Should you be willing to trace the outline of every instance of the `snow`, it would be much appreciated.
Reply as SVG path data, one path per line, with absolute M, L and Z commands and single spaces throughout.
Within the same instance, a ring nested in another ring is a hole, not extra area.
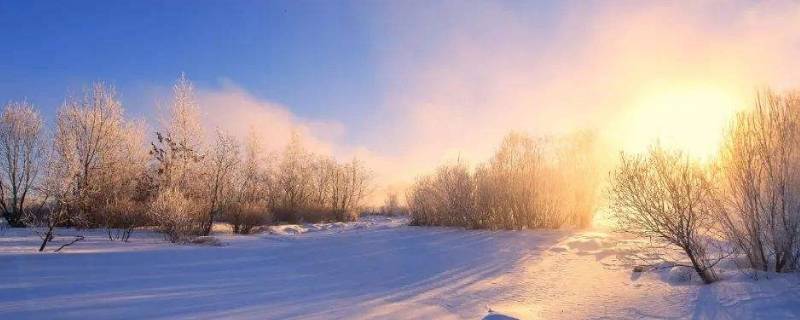
M 271 234 L 278 235 L 293 235 L 302 234 L 310 232 L 322 232 L 337 233 L 345 231 L 363 229 L 376 229 L 396 227 L 408 224 L 408 219 L 404 218 L 396 218 L 380 216 L 368 216 L 353 222 L 346 223 L 342 222 L 326 223 L 308 224 L 298 225 L 294 224 L 271 226 L 266 227 L 265 231 Z
M 753 319 L 800 318 L 800 281 L 795 274 L 759 274 L 759 280 L 736 270 L 733 262 L 723 265 L 723 281 L 705 287 L 684 268 L 659 268 L 653 272 L 633 273 L 629 255 L 636 253 L 643 240 L 601 230 L 583 231 L 485 231 L 405 226 L 407 219 L 371 217 L 350 223 L 343 223 L 273 226 L 253 235 L 239 236 L 222 233 L 214 234 L 222 246 L 175 245 L 164 242 L 160 235 L 150 232 L 135 232 L 128 244 L 109 240 L 101 230 L 81 231 L 86 239 L 57 253 L 37 253 L 38 237 L 28 230 L 11 228 L 0 233 L 0 265 L 4 271 L 0 285 L 0 319 L 92 319 L 186 318 L 199 319 L 233 318 L 248 319 L 431 319 L 648 319 L 652 318 Z M 51 249 L 72 239 L 61 236 Z M 58 230 L 61 235 L 78 234 L 76 230 Z

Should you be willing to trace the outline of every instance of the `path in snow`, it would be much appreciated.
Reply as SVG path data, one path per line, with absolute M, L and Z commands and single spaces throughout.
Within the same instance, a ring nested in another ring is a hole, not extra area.
M 797 279 L 784 277 L 767 281 L 727 281 L 709 287 L 663 280 L 664 274 L 634 274 L 616 258 L 625 239 L 600 232 L 571 233 L 564 231 L 530 232 L 477 231 L 399 226 L 402 222 L 377 218 L 363 222 L 330 226 L 284 227 L 256 236 L 221 236 L 225 247 L 176 246 L 163 243 L 154 234 L 138 233 L 129 244 L 109 242 L 98 232 L 60 254 L 40 254 L 32 252 L 36 238 L 23 230 L 10 230 L 0 237 L 0 265 L 4 271 L 0 285 L 0 319 L 82 318 L 125 319 L 152 318 L 180 318 L 321 319 L 342 318 L 415 319 L 424 318 L 479 319 L 494 311 L 520 318 L 681 318 L 800 317 Z

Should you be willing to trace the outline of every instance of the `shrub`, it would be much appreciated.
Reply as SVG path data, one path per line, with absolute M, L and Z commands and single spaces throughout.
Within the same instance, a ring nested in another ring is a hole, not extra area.
M 613 214 L 622 230 L 648 237 L 655 237 L 682 249 L 691 262 L 693 268 L 705 283 L 711 283 L 718 279 L 712 267 L 720 260 L 712 261 L 708 256 L 705 233 L 711 225 L 712 216 L 717 207 L 713 185 L 704 169 L 679 152 L 669 152 L 656 145 L 644 156 L 631 156 L 621 155 L 619 167 L 612 172 L 610 182 L 610 204 Z
M 723 186 L 726 206 L 719 216 L 719 223 L 731 243 L 746 256 L 751 267 L 759 270 L 780 272 L 796 270 L 800 261 L 800 178 L 800 95 L 792 93 L 782 95 L 763 91 L 757 97 L 754 108 L 738 115 L 726 136 L 721 153 L 720 165 L 724 178 Z
M 300 208 L 291 210 L 282 208 L 277 208 L 272 211 L 273 217 L 273 223 L 288 223 L 292 224 L 311 223 L 334 222 L 340 222 L 353 221 L 358 218 L 358 214 L 354 211 L 333 210 L 329 208 Z
M 465 164 L 459 163 L 451 165 L 446 165 L 438 168 L 435 175 L 421 178 L 411 187 L 407 197 L 408 208 L 411 215 L 411 225 L 427 225 L 460 226 L 475 228 L 481 227 L 483 218 L 478 215 L 475 201 L 476 185 L 474 177 Z
M 151 219 L 155 222 L 159 229 L 170 242 L 185 242 L 202 233 L 202 228 L 198 221 L 201 217 L 201 208 L 195 203 L 186 198 L 181 192 L 174 189 L 167 189 L 158 193 L 154 200 L 151 204 L 148 212 Z
M 240 234 L 249 234 L 253 228 L 264 224 L 269 221 L 269 214 L 266 203 L 245 203 L 235 202 L 224 206 L 223 212 L 225 220 L 232 225 L 233 232 Z
M 489 213 L 488 225 L 505 229 L 538 228 L 558 228 L 567 220 L 563 210 L 564 201 L 560 201 L 564 194 L 563 182 L 555 162 L 548 158 L 545 141 L 538 141 L 523 135 L 512 133 L 506 137 L 492 159 L 477 169 L 478 191 L 478 202 L 481 211 Z
M 470 228 L 514 229 L 533 228 L 558 228 L 566 224 L 583 227 L 589 224 L 597 202 L 597 190 L 600 182 L 591 137 L 582 134 L 570 136 L 560 139 L 534 139 L 525 135 L 514 133 L 507 136 L 493 157 L 473 171 L 462 163 L 440 167 L 434 174 L 419 178 L 409 191 L 406 198 L 413 225 L 435 225 L 462 226 Z
M 286 222 L 291 223 L 333 221 L 351 221 L 357 218 L 357 212 L 362 209 L 362 203 L 369 193 L 372 175 L 362 162 L 355 159 L 344 163 L 340 163 L 331 158 L 317 156 L 305 150 L 298 135 L 294 134 L 292 139 L 283 152 L 268 187 L 270 208 L 275 222 Z

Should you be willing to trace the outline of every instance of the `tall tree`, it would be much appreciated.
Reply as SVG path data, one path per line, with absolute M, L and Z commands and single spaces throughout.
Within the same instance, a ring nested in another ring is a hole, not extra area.
M 23 226 L 23 212 L 26 208 L 26 201 L 37 179 L 43 157 L 45 142 L 43 138 L 41 117 L 31 104 L 24 102 L 10 102 L 4 108 L 0 117 L 0 169 L 2 174 L 0 178 L 0 207 L 9 225 L 16 227 Z
M 204 150 L 204 134 L 201 123 L 199 108 L 194 95 L 194 87 L 185 74 L 181 74 L 173 88 L 173 100 L 166 119 L 162 120 L 163 131 L 155 133 L 157 139 L 153 144 L 153 156 L 157 159 L 159 181 L 158 182 L 160 188 L 176 188 L 188 195 L 197 191 L 197 183 L 201 169 L 201 161 Z
M 208 235 L 211 231 L 214 221 L 225 201 L 230 200 L 225 195 L 231 191 L 232 183 L 231 179 L 239 162 L 239 146 L 235 138 L 218 130 L 215 143 L 206 158 L 205 167 L 206 171 L 204 175 L 205 179 L 204 192 L 207 205 L 206 219 L 203 223 L 202 228 L 203 235 Z
M 68 174 L 76 177 L 72 187 L 72 194 L 76 201 L 68 201 L 82 214 L 92 213 L 97 206 L 96 201 L 91 201 L 94 197 L 101 196 L 107 191 L 102 188 L 109 185 L 104 180 L 115 175 L 119 167 L 127 164 L 125 160 L 130 158 L 123 142 L 129 138 L 128 124 L 124 121 L 122 104 L 117 100 L 114 88 L 97 82 L 87 91 L 82 99 L 72 99 L 67 101 L 57 114 L 57 126 L 53 144 L 54 161 L 69 161 L 75 163 L 62 165 L 72 171 Z

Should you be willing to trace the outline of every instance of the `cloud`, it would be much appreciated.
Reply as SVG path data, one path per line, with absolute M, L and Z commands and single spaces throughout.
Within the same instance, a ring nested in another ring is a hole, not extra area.
M 343 141 L 346 129 L 343 124 L 335 121 L 301 118 L 296 115 L 286 106 L 276 103 L 259 99 L 229 81 L 222 88 L 212 89 L 202 88 L 197 91 L 197 99 L 201 109 L 204 125 L 207 130 L 219 130 L 237 137 L 241 141 L 252 132 L 261 138 L 262 145 L 267 152 L 280 152 L 289 140 L 293 132 L 299 133 L 307 150 L 320 154 L 332 156 L 343 161 L 355 158 L 365 161 L 374 172 L 376 178 L 375 193 L 368 199 L 368 203 L 379 204 L 387 190 L 400 190 L 392 184 L 400 177 L 393 172 L 397 165 L 388 158 L 375 153 L 363 146 L 355 146 Z
M 198 103 L 202 106 L 202 112 L 206 128 L 218 129 L 243 139 L 252 131 L 261 137 L 262 143 L 267 150 L 274 151 L 282 149 L 289 140 L 293 132 L 300 134 L 306 147 L 312 151 L 324 154 L 334 154 L 340 151 L 342 146 L 337 145 L 345 129 L 342 124 L 334 121 L 307 119 L 301 118 L 292 113 L 288 107 L 269 101 L 260 100 L 232 83 L 228 83 L 222 89 L 202 89 L 197 92 Z

